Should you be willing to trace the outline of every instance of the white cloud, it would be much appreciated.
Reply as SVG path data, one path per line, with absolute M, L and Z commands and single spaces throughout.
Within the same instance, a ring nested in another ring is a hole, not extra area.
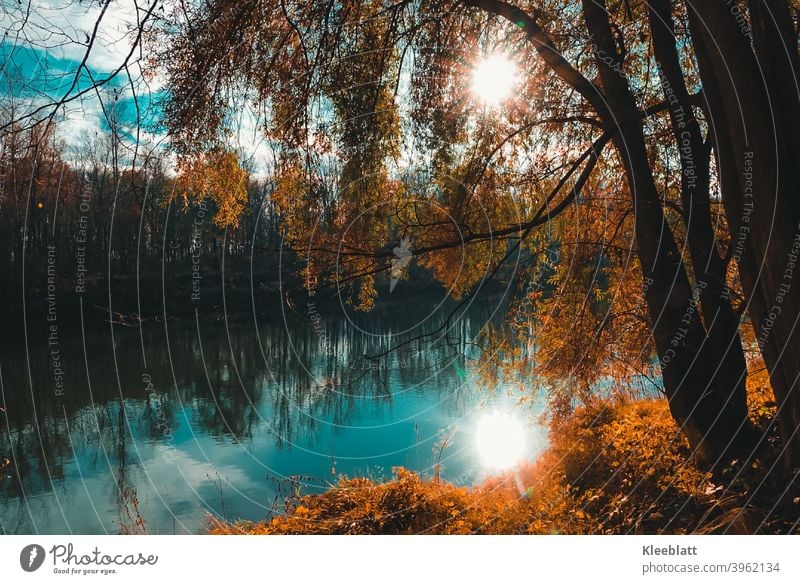
M 15 44 L 46 50 L 55 57 L 80 63 L 86 53 L 88 39 L 90 39 L 101 12 L 101 4 L 96 2 L 80 2 L 76 0 L 31 0 L 29 10 L 27 2 L 9 6 L 0 13 L 0 27 L 7 31 L 7 40 Z M 112 0 L 100 21 L 95 41 L 86 64 L 95 71 L 111 71 L 123 63 L 132 46 L 135 36 L 131 34 L 137 24 L 137 8 L 134 0 Z M 139 10 L 140 17 L 145 15 Z
M 139 19 L 143 18 L 150 4 L 142 2 L 138 9 L 135 0 L 112 0 L 101 17 L 102 6 L 100 2 L 72 0 L 31 0 L 31 3 L 9 3 L 0 10 L 0 28 L 7 31 L 3 45 L 4 65 L 0 75 L 9 79 L 12 93 L 17 93 L 14 101 L 28 111 L 58 102 L 68 91 L 85 57 L 87 68 L 95 79 L 103 79 L 125 64 L 135 41 Z M 115 91 L 117 99 L 130 101 L 134 91 L 141 98 L 159 89 L 164 81 L 157 77 L 146 84 L 142 76 L 142 47 L 137 47 L 127 64 L 129 68 L 98 92 L 92 90 L 69 102 L 58 113 L 60 134 L 70 143 L 87 131 L 97 131 L 102 125 L 104 115 L 100 98 L 108 106 L 114 101 L 108 92 Z M 85 69 L 79 84 L 72 92 L 73 96 L 90 85 Z M 92 37 L 96 25 L 98 30 L 87 56 L 88 40 Z M 19 84 L 24 88 L 24 97 L 20 97 Z
M 56 104 L 69 89 L 87 52 L 87 44 L 97 24 L 97 33 L 85 64 L 95 79 L 103 79 L 124 65 L 134 43 L 139 21 L 150 7 L 152 0 L 133 0 L 113 0 L 100 18 L 103 3 L 93 0 L 30 0 L 30 10 L 27 2 L 6 4 L 0 10 L 0 27 L 7 32 L 1 54 L 7 60 L 0 75 L 15 76 L 23 83 L 25 97 L 13 97 L 14 101 L 29 111 L 44 106 Z M 58 133 L 70 145 L 75 144 L 88 132 L 93 133 L 105 127 L 103 105 L 108 109 L 114 102 L 113 90 L 119 102 L 127 102 L 129 110 L 123 117 L 123 123 L 132 126 L 135 118 L 131 110 L 134 91 L 139 98 L 140 105 L 150 103 L 148 97 L 164 88 L 165 78 L 158 72 L 150 71 L 146 83 L 142 74 L 146 58 L 145 47 L 138 46 L 128 62 L 129 68 L 97 92 L 93 90 L 70 100 L 58 112 Z M 233 108 L 235 130 L 231 137 L 231 146 L 249 154 L 257 176 L 265 176 L 271 167 L 273 154 L 253 110 L 244 103 Z M 154 135 L 141 126 L 139 133 L 141 139 L 154 143 L 163 142 L 164 136 Z M 72 96 L 90 86 L 84 70 L 80 84 L 71 92 Z M 12 59 L 7 58 L 13 53 L 12 47 L 18 52 Z M 131 135 L 136 133 L 136 128 L 129 128 Z M 142 116 L 146 118 L 150 112 L 142 111 Z

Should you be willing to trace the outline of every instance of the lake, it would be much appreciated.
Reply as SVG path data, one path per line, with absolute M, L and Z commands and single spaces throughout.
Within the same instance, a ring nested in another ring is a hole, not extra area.
M 2 348 L 0 359 L 4 412 L 0 412 L 0 458 L 10 459 L 0 482 L 0 533 L 201 533 L 210 516 L 260 521 L 280 512 L 287 495 L 320 492 L 343 477 L 366 476 L 378 481 L 390 479 L 393 467 L 403 466 L 430 478 L 438 471 L 443 479 L 464 485 L 476 484 L 492 473 L 476 453 L 476 427 L 488 413 L 512 408 L 521 395 L 509 389 L 484 387 L 476 371 L 476 344 L 488 323 L 497 320 L 498 299 L 485 299 L 450 317 L 453 301 L 427 307 L 425 302 L 384 303 L 366 315 L 334 302 L 276 306 L 268 318 L 219 319 L 206 316 L 146 324 L 140 328 L 107 324 L 62 323 L 54 336 L 43 319 L 30 319 L 21 341 Z M 533 408 L 517 408 L 524 423 L 524 458 L 534 458 L 546 445 L 546 431 L 535 423 Z

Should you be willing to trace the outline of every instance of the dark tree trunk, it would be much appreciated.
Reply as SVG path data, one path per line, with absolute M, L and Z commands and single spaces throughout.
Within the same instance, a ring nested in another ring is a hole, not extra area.
M 722 378 L 716 374 L 718 368 L 713 347 L 708 341 L 705 328 L 696 310 L 697 299 L 670 227 L 666 220 L 648 159 L 641 117 L 626 79 L 609 65 L 609 61 L 622 62 L 612 33 L 608 14 L 603 1 L 583 0 L 584 15 L 589 32 L 604 58 L 596 60 L 612 119 L 607 121 L 617 125 L 618 129 L 614 142 L 624 166 L 635 207 L 635 230 L 638 252 L 645 283 L 644 292 L 671 412 L 689 441 L 700 464 L 709 468 L 732 455 L 730 446 L 737 444 L 742 412 L 735 411 L 739 400 L 729 399 L 737 392 L 738 380 L 730 387 L 721 387 Z M 734 416 L 735 423 L 729 423 L 728 416 Z
M 752 26 L 752 45 L 748 28 L 743 27 L 726 4 L 713 0 L 689 0 L 688 5 L 692 22 L 692 36 L 713 123 L 725 203 L 734 246 L 743 241 L 749 246 L 741 253 L 735 253 L 748 302 L 748 309 L 779 406 L 778 418 L 785 445 L 785 463 L 790 470 L 800 467 L 800 397 L 798 387 L 800 368 L 800 259 L 800 163 L 800 110 L 798 106 L 797 51 L 786 2 L 753 0 L 749 3 Z
M 706 186 L 705 198 L 684 192 L 692 259 L 696 274 L 711 290 L 702 289 L 701 309 L 710 332 L 696 313 L 697 298 L 664 213 L 648 159 L 641 118 L 626 79 L 607 62 L 622 62 L 603 1 L 583 0 L 584 18 L 594 42 L 604 57 L 596 59 L 604 92 L 571 66 L 533 17 L 504 0 L 465 0 L 466 4 L 503 17 L 523 29 L 543 59 L 566 84 L 583 96 L 606 125 L 617 129 L 614 139 L 634 201 L 637 248 L 645 282 L 645 297 L 671 411 L 695 450 L 700 464 L 711 465 L 732 455 L 742 444 L 740 428 L 746 427 L 743 368 L 734 327 L 738 325 L 724 290 L 725 261 L 720 257 L 703 216 L 709 205 Z M 746 197 L 754 190 L 740 170 L 748 163 L 763 164 L 744 155 L 755 151 L 768 162 L 768 139 L 752 145 L 741 136 L 754 136 L 765 119 L 747 120 L 749 135 L 742 120 L 742 113 L 760 104 L 762 113 L 768 111 L 758 89 L 748 85 L 742 111 L 737 109 L 738 97 L 732 79 L 724 75 L 728 66 L 722 56 L 755 80 L 757 69 L 747 63 L 754 59 L 749 45 L 727 38 L 717 53 L 704 52 L 704 42 L 713 47 L 718 35 L 708 35 L 722 24 L 727 36 L 736 25 L 730 12 L 722 19 L 719 14 L 730 8 L 717 0 L 689 0 L 692 34 L 701 67 L 706 110 L 711 122 L 712 140 L 733 238 L 736 258 L 755 326 L 770 322 L 771 305 L 764 281 L 770 281 L 774 292 L 784 274 L 772 265 L 767 276 L 763 274 L 765 247 L 791 246 L 793 218 L 781 217 L 780 244 L 764 240 L 765 210 L 756 218 Z M 776 336 L 766 335 L 764 353 L 779 400 L 791 395 L 791 369 L 797 374 L 800 348 L 792 349 L 791 365 L 781 361 L 780 342 L 800 335 L 800 325 L 796 334 L 791 327 Z M 781 418 L 787 440 L 798 439 L 790 435 L 800 417 L 795 399 L 790 412 L 782 411 Z M 770 41 L 768 47 L 785 46 L 791 34 L 785 27 L 788 10 L 776 19 L 782 23 L 781 43 Z M 800 293 L 786 303 L 783 311 L 798 314 L 789 304 L 800 303 Z M 695 17 L 695 10 L 714 17 L 711 24 Z M 755 189 L 769 187 L 769 177 L 761 177 Z M 708 152 L 699 171 L 708 177 Z M 705 150 L 695 136 L 692 148 Z M 751 223 L 760 222 L 760 234 Z
M 709 382 L 710 395 L 720 404 L 720 418 L 715 425 L 719 425 L 721 437 L 730 436 L 732 443 L 728 451 L 733 455 L 744 453 L 753 443 L 753 433 L 748 417 L 746 394 L 747 365 L 739 332 L 739 319 L 732 308 L 726 282 L 727 262 L 718 249 L 711 217 L 710 196 L 710 148 L 704 141 L 686 85 L 677 50 L 670 0 L 650 0 L 648 14 L 655 56 L 661 71 L 662 86 L 669 109 L 670 122 L 681 163 L 681 198 L 686 229 L 686 237 L 695 279 L 701 302 L 701 312 L 706 330 L 706 344 L 717 368 Z

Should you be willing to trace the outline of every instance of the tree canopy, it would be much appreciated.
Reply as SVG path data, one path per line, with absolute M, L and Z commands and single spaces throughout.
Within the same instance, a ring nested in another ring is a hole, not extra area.
M 319 2 L 264 0 L 240 5 L 216 0 L 174 14 L 163 56 L 172 93 L 164 111 L 175 147 L 184 158 L 203 156 L 224 144 L 241 107 L 250 107 L 271 147 L 270 173 L 288 244 L 307 259 L 304 276 L 310 289 L 322 284 L 348 285 L 351 303 L 368 310 L 376 295 L 376 274 L 391 269 L 396 242 L 409 239 L 413 256 L 460 299 L 469 296 L 490 278 L 505 277 L 511 284 L 516 335 L 533 341 L 513 361 L 550 379 L 562 405 L 587 396 L 603 377 L 659 376 L 673 414 L 702 462 L 711 466 L 752 443 L 745 405 L 746 360 L 740 322 L 746 312 L 755 334 L 769 325 L 759 344 L 781 405 L 779 413 L 790 459 L 800 416 L 793 372 L 795 302 L 784 303 L 777 286 L 795 281 L 785 262 L 798 224 L 798 207 L 791 196 L 799 177 L 789 162 L 798 150 L 797 5 L 793 2 L 632 1 L 555 0 L 514 4 L 500 0 Z M 519 74 L 513 94 L 497 105 L 483 103 L 469 80 L 486 57 L 507 59 Z M 747 169 L 755 157 L 762 166 L 748 192 Z M 751 217 L 748 198 L 756 187 L 760 199 Z M 558 256 L 551 269 L 542 270 L 544 253 Z M 771 316 L 780 296 L 781 322 Z

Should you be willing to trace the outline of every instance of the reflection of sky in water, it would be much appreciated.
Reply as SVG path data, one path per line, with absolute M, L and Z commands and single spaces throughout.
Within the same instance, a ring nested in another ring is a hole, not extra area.
M 473 484 L 485 477 L 474 443 L 475 428 L 482 412 L 512 405 L 518 397 L 499 392 L 490 396 L 481 388 L 468 357 L 476 354 L 466 342 L 478 334 L 484 321 L 470 313 L 470 317 L 456 320 L 446 343 L 412 343 L 375 362 L 358 356 L 378 353 L 406 338 L 396 332 L 420 320 L 406 310 L 372 312 L 365 321 L 366 335 L 346 320 L 321 318 L 318 325 L 305 320 L 288 325 L 260 323 L 257 336 L 252 323 L 232 325 L 202 323 L 202 344 L 195 328 L 170 324 L 168 346 L 163 327 L 146 328 L 141 339 L 138 330 L 115 328 L 115 352 L 110 351 L 107 328 L 86 336 L 91 393 L 88 387 L 80 337 L 61 336 L 68 387 L 63 401 L 54 402 L 43 343 L 30 343 L 33 393 L 19 364 L 25 356 L 9 348 L 2 350 L 5 400 L 10 431 L 0 439 L 0 453 L 14 454 L 18 463 L 1 485 L 0 524 L 3 532 L 118 532 L 120 520 L 131 525 L 120 491 L 135 489 L 140 511 L 152 532 L 165 533 L 200 530 L 209 511 L 230 518 L 262 519 L 295 488 L 289 477 L 297 477 L 303 492 L 316 492 L 342 475 L 388 479 L 394 466 L 404 466 L 432 477 L 443 435 L 451 437 L 440 457 L 442 478 L 461 484 Z M 532 458 L 545 444 L 544 430 L 534 426 L 526 429 L 527 455 Z M 32 405 L 36 406 L 41 432 L 34 431 Z M 424 330 L 435 330 L 441 320 L 430 319 Z M 146 371 L 152 384 L 149 391 L 142 377 Z

